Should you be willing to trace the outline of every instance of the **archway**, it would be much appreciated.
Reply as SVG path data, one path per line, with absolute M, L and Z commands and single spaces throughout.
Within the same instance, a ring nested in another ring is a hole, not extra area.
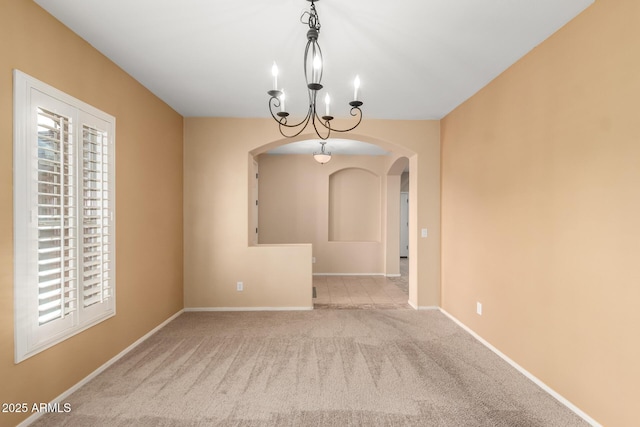
M 389 152 L 384 161 L 384 165 L 380 173 L 381 183 L 382 218 L 381 225 L 381 269 L 373 271 L 360 270 L 352 274 L 364 274 L 371 273 L 389 276 L 399 276 L 399 207 L 400 179 L 402 172 L 408 168 L 410 158 L 418 155 L 403 146 L 364 135 L 352 134 L 341 138 L 369 143 L 383 148 Z M 255 177 L 255 168 L 254 163 L 260 160 L 259 156 L 277 147 L 293 142 L 311 139 L 312 135 L 302 135 L 296 138 L 288 139 L 279 139 L 265 144 L 249 152 L 249 170 L 250 178 Z M 413 307 L 417 307 L 418 289 L 415 285 L 409 287 L 409 302 Z M 322 224 L 316 232 L 321 234 L 325 233 L 324 224 L 329 222 L 320 211 L 318 223 Z M 249 200 L 249 228 L 253 226 L 254 222 L 252 216 L 254 209 L 255 201 Z M 409 223 L 410 234 L 414 235 L 418 228 L 414 214 Z M 334 243 L 333 250 L 348 256 L 357 251 L 351 250 L 344 250 Z M 409 282 L 417 283 L 417 268 L 409 269 Z M 314 262 L 317 256 L 319 263 L 313 267 L 321 267 L 324 253 L 317 254 L 317 248 L 314 247 Z M 326 165 L 314 165 L 310 163 L 309 167 L 317 166 L 325 170 L 334 167 L 331 162 Z M 298 222 L 295 218 L 287 221 L 288 227 L 295 227 Z M 309 243 L 309 241 L 302 241 L 283 241 L 277 243 Z M 417 246 L 413 245 L 409 250 L 410 257 Z M 264 200 L 260 200 L 260 208 L 268 204 Z M 417 199 L 417 188 L 413 188 L 414 198 Z M 308 158 L 311 162 L 312 158 L 309 152 Z M 327 229 L 325 238 L 329 240 Z M 366 243 L 359 245 L 365 247 Z

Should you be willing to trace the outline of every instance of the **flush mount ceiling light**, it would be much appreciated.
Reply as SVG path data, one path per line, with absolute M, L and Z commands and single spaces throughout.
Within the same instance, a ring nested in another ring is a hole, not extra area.
M 323 72 L 322 52 L 318 43 L 318 38 L 321 27 L 319 17 L 315 8 L 315 2 L 320 0 L 306 0 L 311 3 L 310 10 L 303 13 L 300 19 L 302 23 L 308 25 L 307 40 L 304 56 L 304 72 L 308 90 L 309 106 L 306 116 L 300 122 L 293 124 L 288 123 L 289 114 L 285 108 L 285 95 L 284 90 L 279 90 L 277 81 L 278 71 L 275 61 L 272 68 L 273 82 L 273 90 L 267 91 L 270 96 L 269 103 L 269 109 L 272 116 L 279 124 L 279 130 L 282 135 L 290 138 L 300 135 L 310 122 L 319 138 L 323 140 L 328 139 L 332 131 L 337 132 L 347 132 L 356 128 L 362 120 L 362 114 L 360 107 L 364 104 L 357 99 L 360 82 L 358 75 L 354 81 L 354 100 L 348 103 L 351 107 L 350 115 L 357 118 L 357 124 L 347 129 L 338 129 L 331 126 L 331 120 L 335 119 L 330 114 L 330 97 L 328 92 L 325 97 L 325 114 L 321 118 L 317 112 L 316 102 L 318 93 L 323 87 L 321 83 Z M 324 143 L 322 149 L 324 154 Z
M 326 142 L 322 141 L 320 142 L 321 146 L 321 151 L 319 152 L 315 152 L 314 151 L 313 156 L 316 162 L 323 164 L 328 163 L 331 159 L 331 152 L 325 152 L 325 146 Z

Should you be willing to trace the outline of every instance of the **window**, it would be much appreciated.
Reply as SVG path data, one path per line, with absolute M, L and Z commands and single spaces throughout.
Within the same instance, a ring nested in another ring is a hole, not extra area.
M 51 87 L 15 69 L 14 74 L 14 268 L 15 358 L 17 363 L 115 314 L 115 118 Z

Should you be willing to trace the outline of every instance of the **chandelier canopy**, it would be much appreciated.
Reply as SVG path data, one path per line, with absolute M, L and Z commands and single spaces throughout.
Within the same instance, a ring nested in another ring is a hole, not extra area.
M 354 81 L 354 100 L 350 102 L 350 115 L 357 118 L 357 122 L 352 127 L 345 129 L 339 129 L 332 127 L 331 122 L 334 118 L 330 113 L 330 105 L 331 99 L 328 92 L 325 97 L 325 113 L 322 117 L 318 115 L 316 103 L 319 91 L 323 89 L 322 81 L 323 71 L 323 63 L 322 52 L 318 42 L 321 25 L 314 3 L 320 0 L 306 0 L 311 3 L 310 10 L 303 13 L 300 19 L 302 23 L 310 26 L 307 35 L 307 43 L 304 54 L 304 72 L 308 90 L 309 106 L 306 115 L 300 122 L 292 124 L 288 122 L 289 113 L 285 109 L 285 91 L 278 88 L 278 69 L 275 61 L 272 68 L 273 82 L 273 89 L 269 91 L 269 109 L 272 116 L 278 123 L 280 132 L 284 137 L 292 138 L 301 134 L 310 122 L 318 136 L 323 140 L 329 139 L 331 132 L 347 132 L 356 128 L 362 120 L 362 112 L 360 108 L 363 104 L 358 98 L 358 92 L 361 81 L 357 75 Z

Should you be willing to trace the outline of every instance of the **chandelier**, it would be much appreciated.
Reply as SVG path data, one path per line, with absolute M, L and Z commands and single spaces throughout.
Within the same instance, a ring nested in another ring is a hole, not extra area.
M 310 10 L 303 13 L 300 20 L 303 24 L 308 25 L 307 40 L 304 56 L 304 72 L 308 90 L 309 106 L 305 117 L 299 123 L 289 123 L 288 118 L 289 114 L 285 108 L 285 91 L 278 88 L 278 69 L 275 61 L 272 68 L 273 82 L 273 90 L 268 91 L 269 97 L 269 109 L 272 116 L 279 126 L 279 131 L 284 137 L 292 138 L 301 134 L 310 122 L 318 136 L 322 140 L 328 139 L 332 132 L 347 132 L 356 128 L 362 120 L 362 114 L 360 107 L 364 104 L 357 99 L 360 82 L 358 75 L 354 81 L 354 100 L 348 103 L 351 107 L 350 115 L 357 118 L 357 122 L 352 127 L 345 129 L 339 129 L 332 126 L 331 121 L 335 118 L 330 113 L 330 97 L 328 92 L 325 97 L 325 115 L 319 117 L 316 103 L 319 91 L 324 87 L 321 83 L 323 72 L 323 65 L 322 52 L 318 42 L 318 38 L 321 26 L 318 14 L 314 3 L 320 0 L 306 0 L 311 3 Z M 322 152 L 324 155 L 324 144 L 322 144 Z

